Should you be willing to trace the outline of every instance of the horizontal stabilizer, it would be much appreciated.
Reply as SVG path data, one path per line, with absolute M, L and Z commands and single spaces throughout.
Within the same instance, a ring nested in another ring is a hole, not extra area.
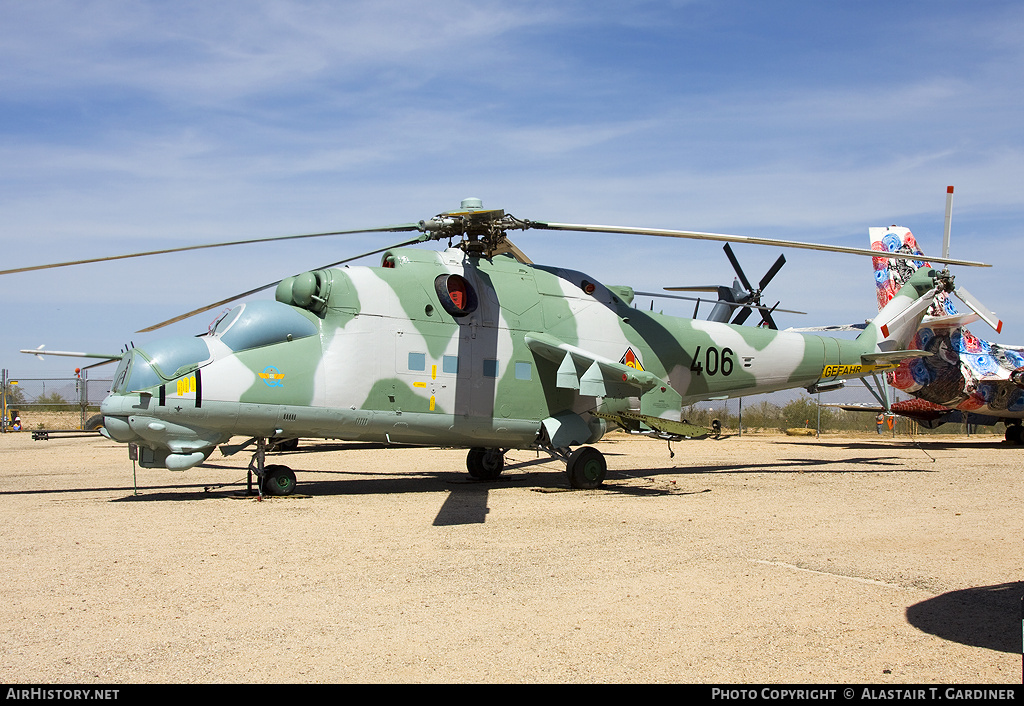
M 874 365 L 897 364 L 903 360 L 913 358 L 930 357 L 933 353 L 923 350 L 897 350 L 864 354 L 860 357 L 863 363 Z

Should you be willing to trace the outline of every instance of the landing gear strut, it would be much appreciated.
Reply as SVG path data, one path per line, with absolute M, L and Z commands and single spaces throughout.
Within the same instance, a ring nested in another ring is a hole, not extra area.
M 257 477 L 257 491 L 261 499 L 264 492 L 273 496 L 288 496 L 295 492 L 296 484 L 296 478 L 294 472 L 286 466 L 277 464 L 265 465 L 265 455 L 267 451 L 267 441 L 263 438 L 257 438 L 257 449 L 248 467 L 248 492 L 252 493 L 252 476 L 254 472 Z

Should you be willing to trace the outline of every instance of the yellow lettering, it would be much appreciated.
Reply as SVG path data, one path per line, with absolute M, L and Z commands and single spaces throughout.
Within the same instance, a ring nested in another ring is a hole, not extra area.
M 176 383 L 178 396 L 183 396 L 195 391 L 195 377 L 180 378 Z

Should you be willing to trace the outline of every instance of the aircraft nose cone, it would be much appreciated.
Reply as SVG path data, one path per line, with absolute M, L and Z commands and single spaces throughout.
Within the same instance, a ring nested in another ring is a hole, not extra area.
M 102 434 L 113 440 L 123 443 L 134 441 L 139 439 L 138 435 L 130 428 L 127 418 L 115 416 L 105 416 L 104 429 Z

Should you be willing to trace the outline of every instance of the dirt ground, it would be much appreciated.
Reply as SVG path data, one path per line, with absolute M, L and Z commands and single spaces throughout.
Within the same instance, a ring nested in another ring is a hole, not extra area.
M 740 436 L 673 444 L 617 435 L 601 443 L 611 470 L 604 486 L 594 491 L 568 491 L 563 465 L 531 451 L 510 451 L 503 479 L 485 484 L 468 479 L 464 450 L 391 448 L 303 440 L 298 450 L 273 456 L 298 472 L 297 496 L 259 500 L 244 494 L 249 453 L 212 457 L 206 465 L 181 473 L 133 468 L 125 447 L 96 436 L 55 436 L 40 442 L 25 432 L 0 435 L 0 503 L 4 511 L 0 563 L 5 593 L 4 626 L 0 634 L 0 680 L 9 683 L 422 682 L 1021 683 L 1022 515 L 1021 447 L 1008 447 L 996 437 L 931 437 L 919 443 L 888 438 Z

